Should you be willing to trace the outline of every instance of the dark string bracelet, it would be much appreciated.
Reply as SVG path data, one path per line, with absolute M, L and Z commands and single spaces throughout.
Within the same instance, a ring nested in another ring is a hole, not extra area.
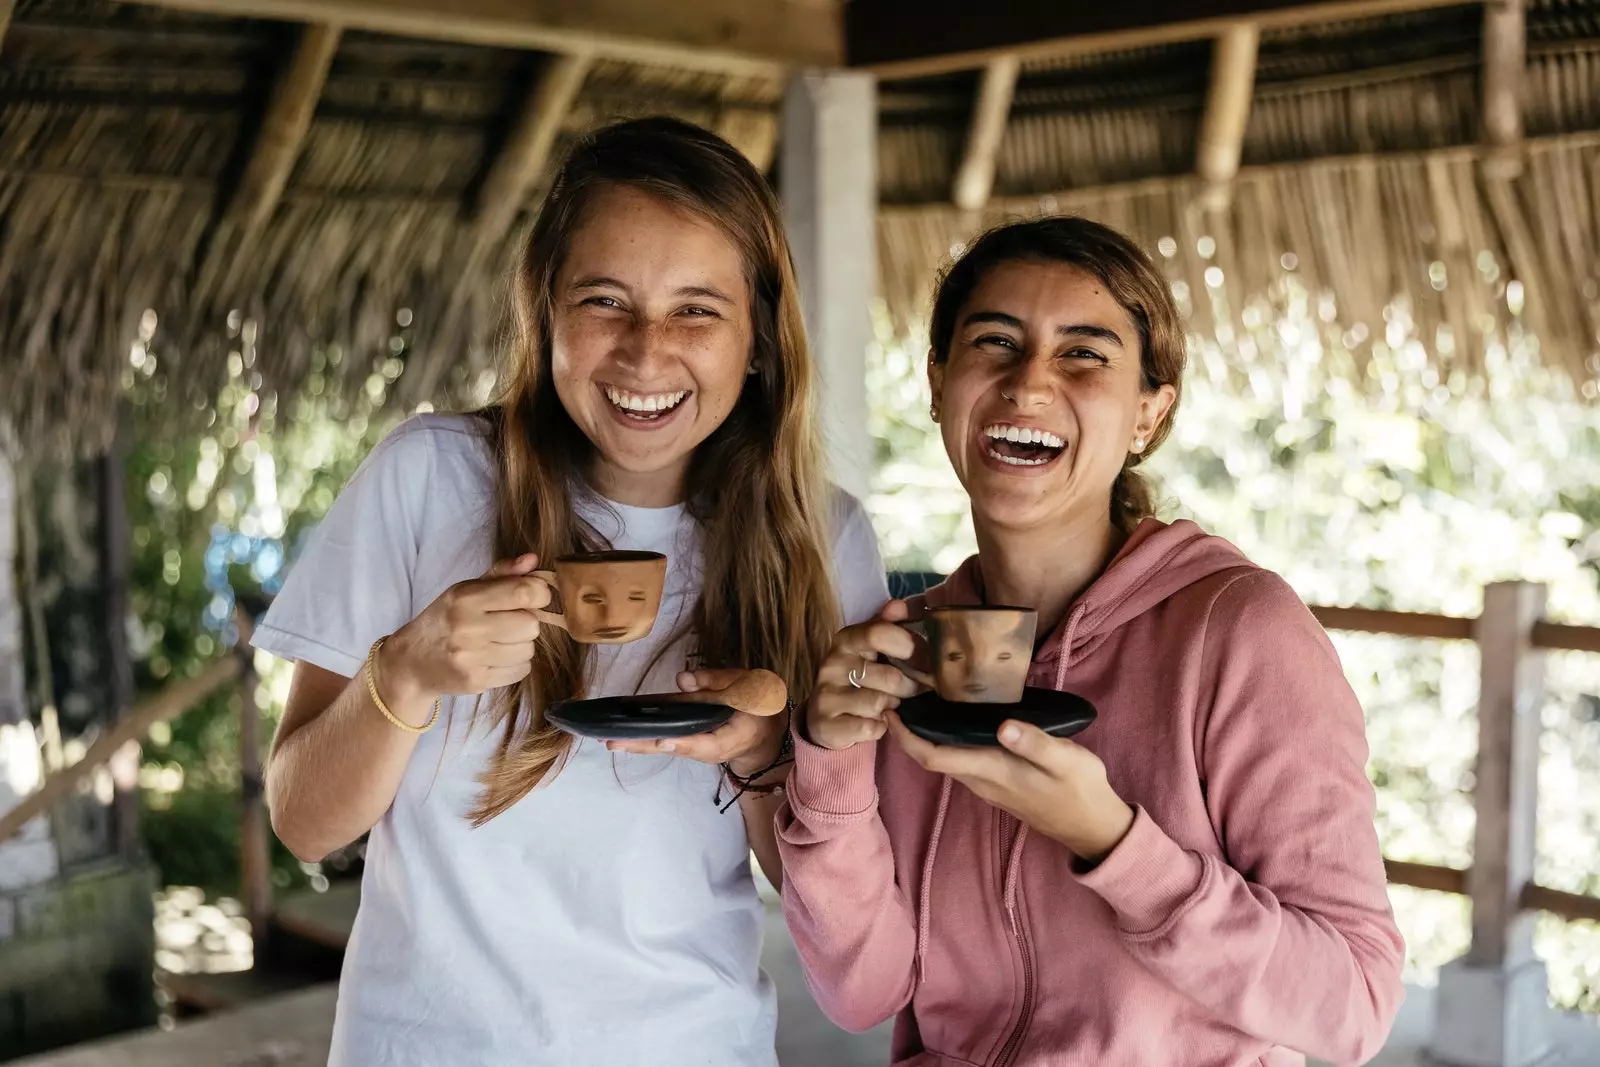
M 780 782 L 765 786 L 755 786 L 754 782 L 778 768 L 793 761 L 794 741 L 792 730 L 794 705 L 792 701 L 787 701 L 785 707 L 785 723 L 779 752 L 772 762 L 765 767 L 749 775 L 742 776 L 732 771 L 729 763 L 725 762 L 720 765 L 722 776 L 719 780 L 713 803 L 719 805 L 719 813 L 724 813 L 745 794 L 769 795 L 780 792 L 785 784 Z M 724 782 L 731 782 L 738 789 L 725 804 L 722 800 Z

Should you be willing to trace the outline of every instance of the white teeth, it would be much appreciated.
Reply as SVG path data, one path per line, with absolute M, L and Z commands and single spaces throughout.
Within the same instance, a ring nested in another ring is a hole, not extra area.
M 687 391 L 647 395 L 636 394 L 610 386 L 605 386 L 604 391 L 612 404 L 622 410 L 644 413 L 652 413 L 669 410 L 677 406 L 687 395 Z
M 1024 444 L 1036 444 L 1058 449 L 1065 448 L 1065 441 L 1057 435 L 1038 428 L 1022 428 L 1014 426 L 997 424 L 985 428 L 984 435 L 989 438 Z

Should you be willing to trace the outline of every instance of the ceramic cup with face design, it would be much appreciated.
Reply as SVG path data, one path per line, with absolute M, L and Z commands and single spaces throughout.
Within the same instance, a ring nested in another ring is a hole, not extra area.
M 1011 704 L 1021 701 L 1032 657 L 1038 612 L 1028 608 L 976 606 L 930 608 L 923 623 L 931 654 L 933 687 L 941 697 L 949 702 Z
M 566 629 L 576 641 L 588 644 L 623 644 L 648 636 L 659 609 L 668 559 L 660 553 L 632 551 L 607 551 L 571 555 L 557 559 L 553 570 L 534 572 L 553 586 L 559 597 L 560 611 L 548 610 L 537 612 L 541 621 Z

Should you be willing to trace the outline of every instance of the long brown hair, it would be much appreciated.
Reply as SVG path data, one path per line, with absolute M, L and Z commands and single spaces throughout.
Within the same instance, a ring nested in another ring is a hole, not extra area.
M 1156 510 L 1148 484 L 1135 468 L 1167 438 L 1179 405 L 1187 357 L 1184 330 L 1166 280 L 1144 252 L 1122 233 L 1082 217 L 1054 216 L 1002 225 L 983 234 L 939 278 L 930 326 L 930 352 L 934 363 L 942 364 L 948 360 L 958 314 L 989 273 L 1004 264 L 1019 261 L 1058 262 L 1074 266 L 1099 280 L 1135 323 L 1139 335 L 1143 391 L 1149 393 L 1169 384 L 1175 390 L 1173 402 L 1139 453 L 1129 453 L 1111 491 L 1111 518 L 1127 534 Z
M 753 335 L 752 370 L 729 417 L 697 448 L 689 464 L 685 505 L 701 530 L 703 587 L 691 618 L 700 664 L 709 667 L 763 667 L 781 674 L 795 697 L 806 694 L 839 621 L 827 552 L 828 513 L 814 405 L 813 367 L 808 355 L 795 275 L 777 201 L 761 176 L 739 152 L 710 132 L 672 118 L 649 118 L 613 125 L 583 137 L 566 156 L 527 241 L 513 285 L 518 337 L 506 353 L 496 400 L 483 411 L 497 463 L 495 558 L 535 552 L 545 566 L 562 554 L 604 547 L 598 533 L 574 513 L 595 448 L 562 407 L 552 379 L 551 326 L 555 279 L 590 203 L 605 189 L 628 185 L 719 225 L 742 253 L 751 299 Z M 482 780 L 486 789 L 469 817 L 478 826 L 508 809 L 560 766 L 572 739 L 546 722 L 542 710 L 552 701 L 584 695 L 586 648 L 549 626 L 542 631 L 529 678 L 499 693 L 490 708 L 504 720 L 504 742 Z

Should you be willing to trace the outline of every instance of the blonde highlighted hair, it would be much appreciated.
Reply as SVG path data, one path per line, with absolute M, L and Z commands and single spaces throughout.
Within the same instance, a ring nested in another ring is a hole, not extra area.
M 753 333 L 751 372 L 730 416 L 696 449 L 689 466 L 685 504 L 701 533 L 703 587 L 692 617 L 699 666 L 764 668 L 780 673 L 797 699 L 806 694 L 840 620 L 827 552 L 831 500 L 827 500 L 814 407 L 813 369 L 807 350 L 794 270 L 778 204 L 763 178 L 740 153 L 712 133 L 675 119 L 653 118 L 621 123 L 584 136 L 570 151 L 546 197 L 521 257 L 513 288 L 518 337 L 506 354 L 496 400 L 483 411 L 497 464 L 495 558 L 537 553 L 544 566 L 562 554 L 607 547 L 573 509 L 593 457 L 593 445 L 566 413 L 552 381 L 551 329 L 555 279 L 589 205 L 607 188 L 629 186 L 709 220 L 721 228 L 741 251 L 750 292 Z M 543 629 L 529 678 L 497 694 L 488 708 L 504 725 L 502 746 L 482 779 L 485 789 L 470 817 L 478 826 L 505 811 L 561 766 L 572 739 L 546 722 L 543 712 L 550 702 L 584 695 L 586 649 L 561 631 Z

